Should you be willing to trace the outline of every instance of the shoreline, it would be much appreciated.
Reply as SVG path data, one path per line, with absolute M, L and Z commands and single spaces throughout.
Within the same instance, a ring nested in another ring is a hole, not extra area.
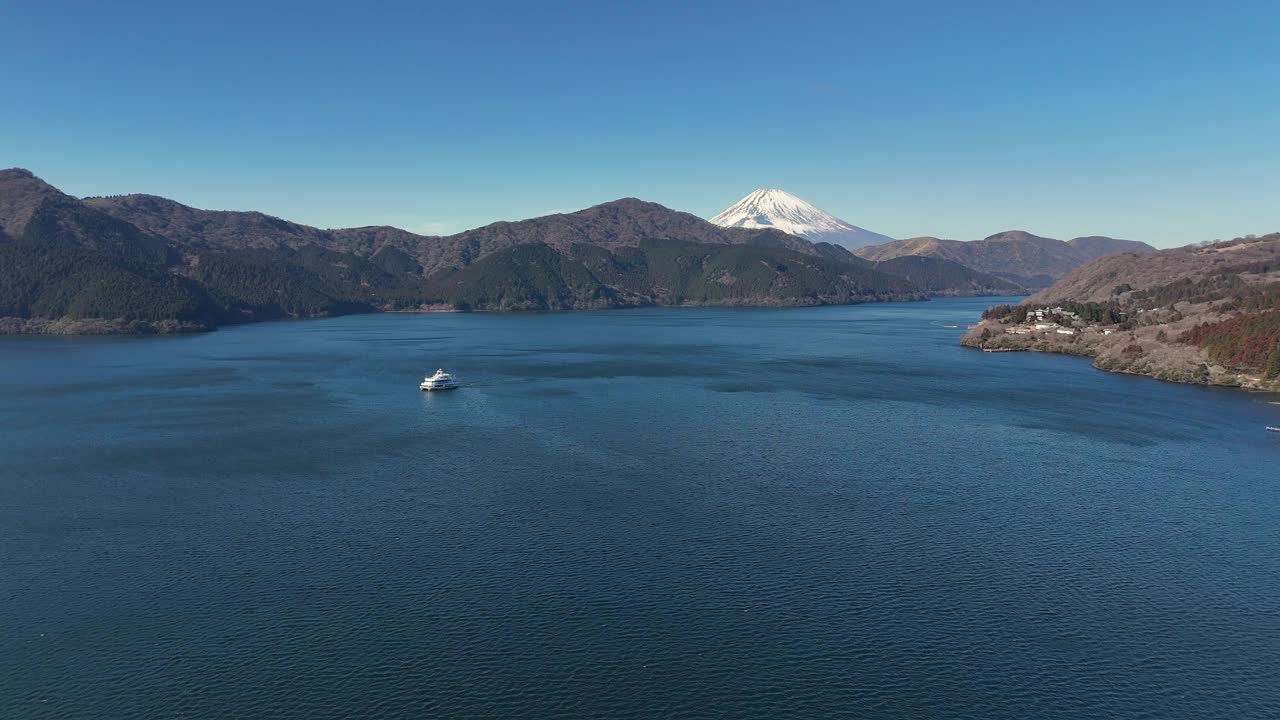
M 932 298 L 914 296 L 902 298 L 876 298 L 843 302 L 782 302 L 770 303 L 748 302 L 689 302 L 678 304 L 651 303 L 572 308 L 459 308 L 449 305 L 394 309 L 375 309 L 368 312 L 357 312 L 257 319 L 213 325 L 177 320 L 135 320 L 96 318 L 85 319 L 0 317 L 0 336 L 127 336 L 139 337 L 204 333 L 226 328 L 283 321 L 312 320 L 367 315 L 394 314 L 496 314 L 535 315 L 556 313 L 593 312 L 652 308 L 689 309 L 708 308 L 777 310 L 909 302 L 926 302 Z
M 960 346 L 989 353 L 1006 352 L 1033 352 L 1090 359 L 1093 368 L 1100 371 L 1146 377 L 1165 382 L 1212 387 L 1231 388 L 1263 393 L 1280 393 L 1280 380 L 1270 381 L 1256 373 L 1236 370 L 1214 363 L 1201 348 L 1184 344 L 1176 344 L 1156 338 L 1156 332 L 1127 332 L 1095 337 L 1073 336 L 1071 340 L 1061 341 L 1054 336 L 1026 335 L 1009 335 L 999 321 L 983 320 L 968 329 L 959 339 Z
M 565 308 L 460 308 L 447 304 L 432 304 L 413 308 L 373 309 L 367 312 L 357 312 L 251 319 L 214 325 L 190 321 L 168 320 L 128 320 L 121 318 L 31 318 L 0 315 L 0 336 L 106 336 L 139 337 L 206 333 L 225 328 L 282 321 L 320 319 L 361 315 L 390 314 L 540 314 L 574 312 L 591 312 L 653 308 L 725 308 L 773 310 L 894 303 L 916 303 L 939 299 L 1002 298 L 1025 297 L 1019 296 L 960 293 L 922 293 L 903 297 L 872 297 L 842 301 L 819 298 L 804 298 L 774 301 L 684 302 L 677 304 L 657 302 Z

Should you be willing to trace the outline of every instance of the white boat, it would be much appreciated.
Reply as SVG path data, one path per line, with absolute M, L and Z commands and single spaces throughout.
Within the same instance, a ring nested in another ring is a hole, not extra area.
M 1280 433 L 1280 427 L 1267 426 L 1265 430 L 1272 432 Z
M 459 386 L 452 375 L 443 371 L 442 369 L 438 369 L 434 374 L 426 377 L 420 384 L 420 389 L 424 391 L 438 391 L 455 389 Z

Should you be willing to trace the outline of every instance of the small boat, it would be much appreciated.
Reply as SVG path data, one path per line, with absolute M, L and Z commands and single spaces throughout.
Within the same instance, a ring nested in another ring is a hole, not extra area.
M 450 374 L 438 369 L 434 374 L 426 377 L 420 384 L 421 391 L 438 391 L 455 389 L 459 387 L 454 377 Z
M 1265 430 L 1272 432 L 1280 433 L 1280 427 L 1267 426 Z
M 958 325 L 943 325 L 944 328 L 950 328 L 955 329 L 953 328 L 958 328 Z

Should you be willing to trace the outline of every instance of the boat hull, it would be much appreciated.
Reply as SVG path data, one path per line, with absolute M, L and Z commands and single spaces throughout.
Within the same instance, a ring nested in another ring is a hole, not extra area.
M 459 385 L 435 386 L 428 386 L 424 384 L 420 385 L 420 389 L 425 392 L 437 392 L 457 389 Z

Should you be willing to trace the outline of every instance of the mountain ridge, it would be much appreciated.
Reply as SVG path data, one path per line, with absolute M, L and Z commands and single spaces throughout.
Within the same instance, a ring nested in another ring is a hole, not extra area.
M 170 332 L 284 317 L 307 317 L 391 310 L 454 309 L 481 310 L 547 310 L 654 305 L 720 304 L 782 306 L 925 299 L 924 291 L 903 278 L 878 271 L 841 248 L 812 242 L 772 229 L 721 228 L 695 216 L 629 197 L 575 212 L 491 225 L 445 237 L 421 236 L 388 226 L 322 230 L 252 211 L 206 211 L 157 196 L 141 194 L 78 199 L 63 193 L 26 170 L 0 172 L 0 332 Z
M 1098 257 L 1119 252 L 1150 252 L 1156 249 L 1145 243 L 1099 236 L 1081 237 L 1066 241 L 1040 236 L 1021 230 L 1011 230 L 993 234 L 977 241 L 948 240 L 930 236 L 904 239 L 881 245 L 867 247 L 854 251 L 857 255 L 873 262 L 884 261 L 904 256 L 924 256 L 939 257 L 956 262 L 979 272 L 993 274 L 1033 289 L 1046 287 L 1076 268 Z
M 451 268 L 456 270 L 487 254 L 513 245 L 540 242 L 563 251 L 588 236 L 593 244 L 614 248 L 637 245 L 642 238 L 658 236 L 682 237 L 727 244 L 771 244 L 814 255 L 813 244 L 774 229 L 717 228 L 694 215 L 635 198 L 622 198 L 577 211 L 515 221 L 501 221 L 447 236 L 420 235 L 391 226 L 321 229 L 296 223 L 255 211 L 204 210 L 154 195 L 134 194 L 89 198 L 84 201 L 92 207 L 190 247 L 264 248 L 282 244 L 292 247 L 314 244 L 337 251 L 369 256 L 388 244 L 415 257 L 427 274 Z

